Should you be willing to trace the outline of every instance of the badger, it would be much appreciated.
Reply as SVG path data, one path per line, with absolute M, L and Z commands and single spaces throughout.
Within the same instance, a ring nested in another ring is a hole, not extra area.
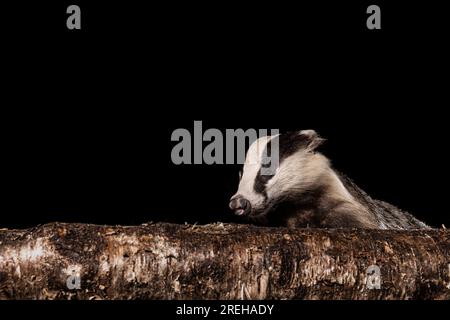
M 404 230 L 413 229 L 430 229 L 430 227 L 417 219 L 410 214 L 386 202 L 373 199 L 356 185 L 352 180 L 332 167 L 328 158 L 315 149 L 325 141 L 313 130 L 303 130 L 278 135 L 261 137 L 251 144 L 247 152 L 237 191 L 231 198 L 229 204 L 230 209 L 238 216 L 244 217 L 252 223 L 264 226 L 281 226 L 293 228 L 309 227 L 314 228 L 345 228 L 390 229 Z M 263 166 L 267 165 L 267 159 L 270 153 L 272 145 L 278 146 L 278 163 L 275 169 L 269 174 L 262 174 Z

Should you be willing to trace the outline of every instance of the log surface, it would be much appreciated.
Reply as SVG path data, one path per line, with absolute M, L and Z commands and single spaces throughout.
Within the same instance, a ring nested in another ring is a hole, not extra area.
M 267 228 L 222 223 L 199 226 L 161 223 L 127 227 L 79 224 L 52 223 L 25 230 L 0 230 L 0 299 L 450 299 L 450 234 L 447 230 L 397 231 L 342 229 L 301 229 Z M 373 265 L 380 270 L 379 287 L 373 286 Z

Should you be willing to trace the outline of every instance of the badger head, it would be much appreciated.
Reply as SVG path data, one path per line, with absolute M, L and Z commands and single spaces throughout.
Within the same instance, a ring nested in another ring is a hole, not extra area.
M 314 151 L 324 140 L 313 130 L 304 130 L 273 136 L 267 136 L 260 138 L 253 143 L 248 150 L 243 168 L 241 172 L 239 186 L 237 191 L 230 200 L 229 206 L 238 216 L 258 217 L 266 215 L 279 204 L 290 199 L 299 199 L 316 185 L 321 176 L 329 167 L 328 159 Z M 271 159 L 278 159 L 277 163 L 274 168 Z M 267 166 L 272 166 L 272 170 L 264 170 Z

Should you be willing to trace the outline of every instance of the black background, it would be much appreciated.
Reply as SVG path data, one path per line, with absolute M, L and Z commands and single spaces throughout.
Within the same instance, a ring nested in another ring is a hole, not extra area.
M 193 131 L 193 120 L 203 120 L 203 128 L 277 128 L 282 131 L 313 128 L 328 140 L 321 150 L 331 159 L 335 167 L 348 175 L 373 197 L 383 199 L 411 212 L 434 227 L 450 223 L 446 208 L 446 181 L 448 173 L 447 140 L 448 74 L 449 69 L 448 28 L 445 22 L 445 10 L 436 3 L 376 2 L 382 10 L 382 30 L 366 29 L 366 7 L 373 2 L 319 2 L 298 5 L 210 3 L 150 5 L 135 2 L 57 1 L 14 4 L 3 11 L 4 59 L 2 117 L 2 177 L 1 226 L 20 228 L 53 221 L 111 224 L 140 224 L 148 221 L 197 222 L 236 221 L 227 209 L 228 199 L 237 189 L 239 165 L 173 165 L 170 160 L 172 130 L 182 127 Z M 65 9 L 73 2 L 81 6 L 82 30 L 67 30 Z
M 178 127 L 192 130 L 193 120 L 202 120 L 204 128 L 278 128 L 282 131 L 312 128 L 328 139 L 322 150 L 339 170 L 346 173 L 371 195 L 395 204 L 434 226 L 450 225 L 446 204 L 448 168 L 447 144 L 449 51 L 446 10 L 439 1 L 326 1 L 296 4 L 211 2 L 150 4 L 134 1 L 74 1 L 19 1 L 1 4 L 2 65 L 1 142 L 1 182 L 2 186 L 0 227 L 23 228 L 53 221 L 111 224 L 140 224 L 148 221 L 197 222 L 235 221 L 227 208 L 228 199 L 236 191 L 239 166 L 216 165 L 176 166 L 170 162 L 171 132 Z M 179 303 L 83 304 L 83 309 L 73 304 L 10 304 L 16 315 L 44 311 L 59 318 L 68 314 L 84 317 L 97 313 L 104 316 L 128 317 L 137 310 L 150 319 L 158 310 L 164 317 L 173 316 Z M 375 310 L 381 315 L 393 314 L 391 305 L 320 303 L 311 304 L 292 302 L 277 305 L 278 316 L 299 315 L 359 317 Z M 382 11 L 382 30 L 367 31 L 365 10 L 369 4 L 379 4 Z M 82 31 L 66 30 L 66 7 L 71 4 L 79 4 L 82 11 Z M 436 304 L 401 304 L 407 316 L 413 313 L 439 311 Z

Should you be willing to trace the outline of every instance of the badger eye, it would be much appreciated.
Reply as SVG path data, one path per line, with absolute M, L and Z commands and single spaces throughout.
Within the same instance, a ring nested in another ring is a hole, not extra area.
M 269 175 L 270 174 L 263 175 L 261 173 L 259 177 L 263 183 L 267 183 L 270 179 L 272 179 L 274 175 L 273 174 Z

